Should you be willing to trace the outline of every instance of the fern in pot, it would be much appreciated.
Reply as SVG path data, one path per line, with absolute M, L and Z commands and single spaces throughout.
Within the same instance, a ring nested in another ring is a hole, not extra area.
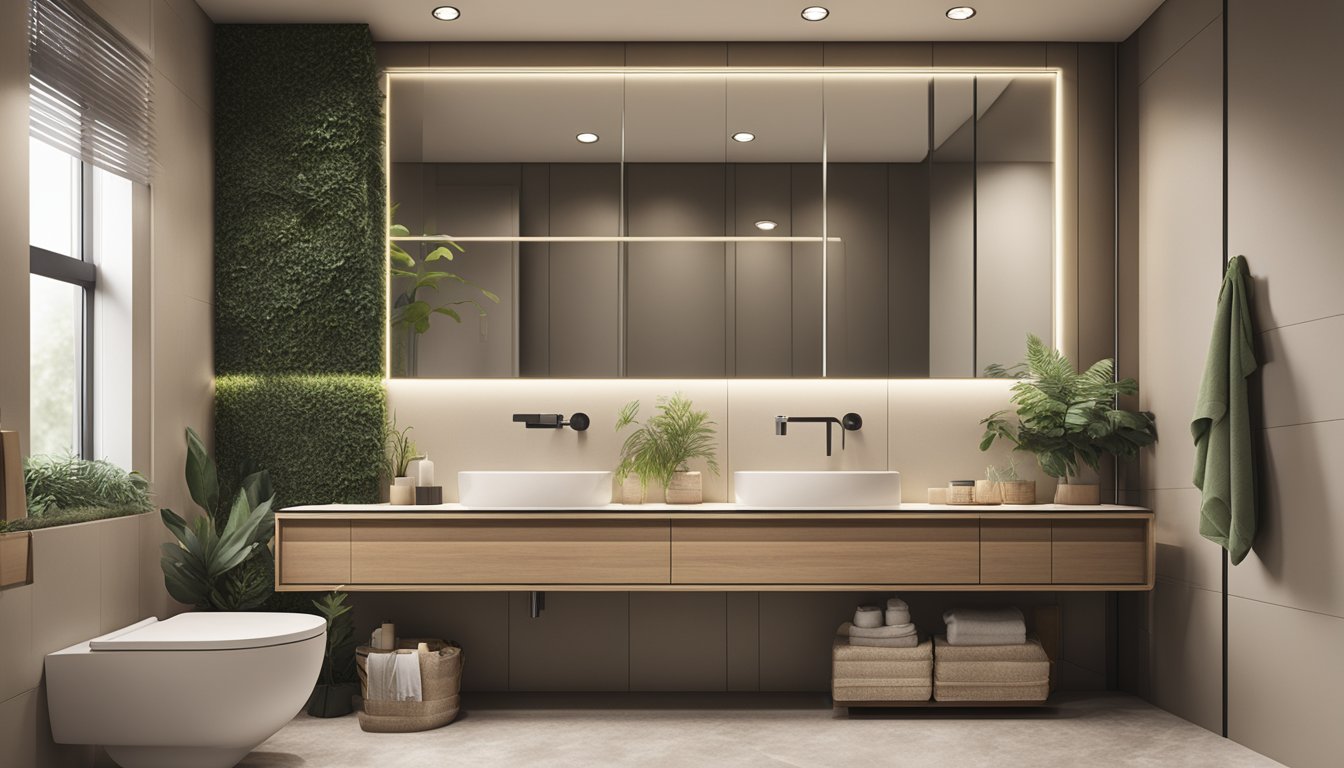
M 616 472 L 617 482 L 625 485 L 628 480 L 638 479 L 640 497 L 632 500 L 627 494 L 626 503 L 639 503 L 651 481 L 660 484 L 665 488 L 666 502 L 672 504 L 697 504 L 703 500 L 703 480 L 700 472 L 690 470 L 690 462 L 701 459 L 716 476 L 719 472 L 715 448 L 716 426 L 705 411 L 696 410 L 691 400 L 680 392 L 672 396 L 657 398 L 657 412 L 641 423 L 638 419 L 640 401 L 632 401 L 623 408 L 616 423 L 617 432 L 635 424 L 638 428 L 628 435 L 622 446 L 620 461 Z
M 1011 388 L 1015 413 L 1006 410 L 995 413 L 980 421 L 986 428 L 979 448 L 986 452 L 999 438 L 1009 441 L 1016 450 L 1034 454 L 1044 474 L 1058 479 L 1055 503 L 1098 504 L 1100 491 L 1097 485 L 1077 482 L 1084 467 L 1098 473 L 1104 455 L 1132 458 L 1140 449 L 1157 441 L 1152 414 L 1115 408 L 1116 398 L 1138 392 L 1134 379 L 1115 380 L 1113 360 L 1102 359 L 1080 374 L 1062 353 L 1050 348 L 1035 335 L 1028 336 L 1026 361 L 1012 369 L 1001 369 L 998 373 L 1022 379 Z

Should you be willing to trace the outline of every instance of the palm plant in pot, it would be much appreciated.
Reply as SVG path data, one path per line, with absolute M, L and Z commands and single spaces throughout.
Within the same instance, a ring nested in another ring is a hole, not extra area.
M 658 397 L 657 412 L 641 423 L 637 420 L 640 404 L 638 400 L 632 401 L 623 408 L 616 423 L 616 430 L 620 431 L 633 424 L 639 427 L 624 440 L 616 474 L 618 483 L 624 484 L 630 477 L 638 477 L 642 495 L 651 481 L 664 485 L 667 503 L 695 504 L 701 502 L 703 497 L 702 473 L 690 470 L 689 463 L 700 458 L 716 476 L 719 472 L 714 444 L 716 429 L 707 412 L 696 410 L 691 400 L 679 392 L 670 397 Z
M 358 691 L 355 668 L 355 643 L 352 618 L 350 614 L 351 607 L 345 603 L 347 596 L 338 589 L 311 603 L 327 621 L 326 636 L 326 649 L 320 675 L 307 707 L 308 714 L 317 717 L 338 717 L 346 715 L 353 711 L 353 697 Z
M 1011 369 L 999 369 L 997 373 L 1022 379 L 1012 387 L 1011 400 L 1015 407 L 1016 424 L 1010 418 L 1010 410 L 999 411 L 980 421 L 986 428 L 979 448 L 985 452 L 999 439 L 1008 440 L 1016 450 L 1034 454 L 1043 472 L 1059 480 L 1054 502 L 1064 504 L 1098 504 L 1099 486 L 1077 482 L 1080 471 L 1085 467 L 1097 473 L 1103 455 L 1131 458 L 1141 449 L 1157 440 L 1152 414 L 1116 408 L 1117 397 L 1137 393 L 1137 383 L 1132 379 L 1115 380 L 1113 360 L 1102 359 L 1080 374 L 1062 353 L 1050 348 L 1035 335 L 1028 336 L 1026 361 Z

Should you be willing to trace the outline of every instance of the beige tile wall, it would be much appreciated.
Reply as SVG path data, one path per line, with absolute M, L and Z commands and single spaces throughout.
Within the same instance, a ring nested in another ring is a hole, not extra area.
M 1222 730 L 1221 618 L 1221 550 L 1197 535 L 1199 493 L 1191 484 L 1194 451 L 1187 429 L 1205 356 L 1221 272 L 1222 244 L 1222 62 L 1221 3 L 1211 0 L 1169 0 L 1122 46 L 1120 148 L 1122 153 L 1121 198 L 1122 349 L 1137 350 L 1137 370 L 1131 358 L 1121 358 L 1121 370 L 1140 379 L 1139 407 L 1156 414 L 1160 441 L 1141 455 L 1139 477 L 1121 481 L 1140 487 L 1139 500 L 1157 511 L 1157 586 L 1152 594 L 1121 595 L 1120 662 L 1123 685 L 1169 710 L 1210 730 Z M 1126 323 L 1122 317 L 1132 314 L 1138 322 Z
M 1338 560 L 1344 548 L 1343 497 L 1332 480 L 1344 457 L 1344 411 L 1337 398 L 1340 365 L 1334 351 L 1342 332 L 1344 263 L 1339 257 L 1344 156 L 1336 145 L 1344 125 L 1344 104 L 1336 94 L 1344 9 L 1328 0 L 1294 0 L 1278 4 L 1231 0 L 1228 7 L 1228 171 L 1227 254 L 1246 256 L 1254 279 L 1253 302 L 1262 371 L 1251 387 L 1258 409 L 1259 531 L 1252 554 L 1228 572 L 1228 736 L 1294 767 L 1336 765 L 1344 748 L 1344 700 L 1338 647 L 1344 638 L 1344 582 Z M 1142 397 L 1166 435 L 1184 433 L 1198 382 L 1221 265 L 1222 16 L 1215 0 L 1168 0 L 1126 46 L 1138 112 L 1137 191 Z M 1221 552 L 1197 535 L 1199 496 L 1189 483 L 1192 460 L 1190 441 L 1166 441 L 1144 457 L 1143 488 L 1158 514 L 1158 587 L 1150 604 L 1128 601 L 1123 632 L 1136 647 L 1122 654 L 1134 672 L 1126 681 L 1159 704 L 1211 729 L 1221 728 Z
M 1344 749 L 1341 645 L 1344 641 L 1344 498 L 1337 475 L 1344 457 L 1344 408 L 1338 396 L 1342 369 L 1337 350 L 1344 326 L 1344 263 L 1338 246 L 1344 234 L 1344 155 L 1337 142 L 1344 129 L 1344 100 L 1338 98 L 1338 74 L 1344 59 L 1337 40 L 1344 34 L 1344 8 L 1328 0 L 1289 0 L 1270 4 L 1232 0 L 1229 7 L 1228 252 L 1245 255 L 1254 278 L 1254 307 L 1262 369 L 1259 385 L 1262 462 L 1260 529 L 1252 554 L 1229 573 L 1229 736 L 1290 766 L 1336 766 Z
M 212 25 L 193 0 L 91 0 L 92 8 L 152 59 L 158 155 L 150 192 L 139 199 L 149 250 L 148 269 L 137 274 L 136 295 L 148 298 L 135 309 L 146 337 L 136 339 L 137 376 L 133 404 L 136 465 L 153 482 L 157 504 L 186 512 L 190 505 L 183 480 L 184 428 L 189 424 L 208 436 L 212 420 L 213 226 Z M 164 592 L 157 547 L 167 534 L 156 514 L 36 532 L 33 537 L 34 585 L 0 591 L 0 742 L 6 745 L 0 764 L 7 766 L 86 766 L 95 759 L 91 749 L 59 747 L 51 743 L 40 679 L 44 654 L 153 614 L 164 617 L 181 609 Z M 27 126 L 26 3 L 12 2 L 0 9 L 0 34 L 13 36 L 0 49 L 0 171 L 0 345 L 5 360 L 28 359 Z M 0 406 L 6 428 L 25 429 L 27 418 L 27 366 L 11 365 L 0 368 Z

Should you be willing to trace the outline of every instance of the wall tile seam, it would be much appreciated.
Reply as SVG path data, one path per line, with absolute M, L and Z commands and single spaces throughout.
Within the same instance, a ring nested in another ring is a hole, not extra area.
M 1207 592 L 1217 597 L 1221 598 L 1222 594 L 1221 588 L 1212 589 L 1200 586 L 1192 582 L 1189 582 L 1162 575 L 1155 575 L 1155 582 L 1159 584 L 1165 584 L 1169 586 L 1183 587 L 1189 589 Z
M 6 699 L 0 700 L 0 706 L 7 704 L 19 698 L 38 692 L 42 685 L 40 683 L 39 686 L 19 692 Z
M 166 82 L 185 99 L 202 112 L 210 117 L 212 111 L 210 107 L 202 104 L 186 90 L 183 84 L 178 82 L 178 78 L 172 74 L 158 66 L 157 61 L 153 66 L 154 71 L 162 76 Z M 155 117 L 156 121 L 160 117 L 161 113 L 156 111 Z M 153 99 L 157 103 L 158 99 Z
M 1165 66 L 1168 63 L 1191 43 L 1195 39 L 1205 32 L 1209 27 L 1220 23 L 1223 15 L 1220 11 L 1220 13 L 1184 40 L 1147 75 L 1140 79 L 1137 84 L 1137 88 L 1142 88 L 1147 81 L 1162 70 Z
M 1256 336 L 1264 336 L 1272 332 L 1281 331 L 1281 330 L 1328 320 L 1344 317 L 1344 313 L 1336 313 L 1297 321 L 1258 330 Z
M 1288 429 L 1315 425 L 1328 424 L 1344 421 L 1344 417 L 1322 419 L 1288 423 L 1264 425 L 1256 429 L 1257 432 L 1264 433 L 1274 430 Z
M 1344 621 L 1344 615 L 1295 606 L 1240 594 L 1230 589 L 1228 593 L 1229 598 L 1234 598 L 1247 601 L 1278 608 L 1316 615 L 1322 617 Z

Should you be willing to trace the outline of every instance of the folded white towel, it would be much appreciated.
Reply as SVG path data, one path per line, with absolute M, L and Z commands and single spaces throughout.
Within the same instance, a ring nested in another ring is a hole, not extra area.
M 419 654 L 413 650 L 389 653 L 369 653 L 367 661 L 367 687 L 368 699 L 376 701 L 421 701 L 423 697 L 419 658 Z
M 910 623 L 899 625 L 867 628 L 850 625 L 847 634 L 851 637 L 888 638 L 903 637 L 916 634 L 916 626 Z
M 883 647 L 890 648 L 913 648 L 919 646 L 919 637 L 917 633 L 901 637 L 887 638 L 857 637 L 853 636 L 848 638 L 848 643 L 853 646 Z
M 1026 637 L 1025 632 L 1013 634 L 1008 633 L 988 634 L 960 633 L 950 626 L 947 635 L 949 646 L 993 646 L 1022 645 L 1026 643 Z
M 956 623 L 962 625 L 964 629 L 978 629 L 982 627 L 990 627 L 1008 624 L 1015 626 L 1024 623 L 1023 614 L 1017 607 L 1009 607 L 990 609 L 970 609 L 960 608 L 947 611 L 943 616 L 944 622 L 949 625 Z
M 900 598 L 892 597 L 887 600 L 886 607 L 887 610 L 897 609 L 908 610 L 908 604 Z
M 908 608 L 887 608 L 884 612 L 884 620 L 886 625 L 896 625 L 911 623 L 911 617 Z
M 868 628 L 881 627 L 883 623 L 883 613 L 877 606 L 859 606 L 856 610 L 853 621 L 853 626 Z

